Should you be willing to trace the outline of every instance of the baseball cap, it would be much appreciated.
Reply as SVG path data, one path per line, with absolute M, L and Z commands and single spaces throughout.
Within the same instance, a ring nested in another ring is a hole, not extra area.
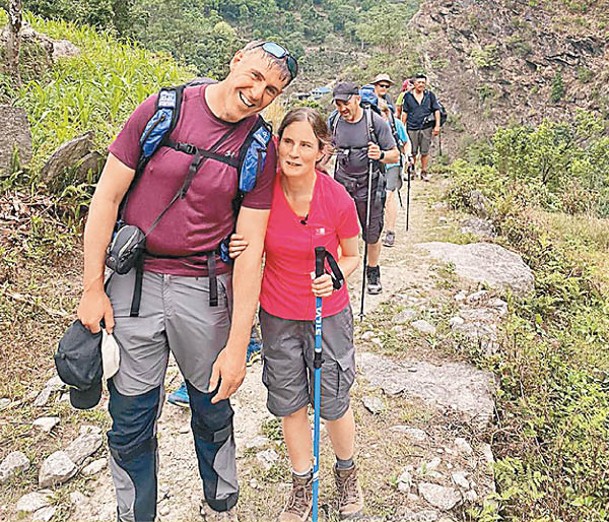
M 70 386 L 70 402 L 76 409 L 88 409 L 97 405 L 101 397 L 102 383 L 102 361 L 101 352 L 102 332 L 92 333 L 77 319 L 66 331 L 59 343 L 57 352 L 54 357 L 57 371 L 62 381 Z
M 359 89 L 357 85 L 353 82 L 340 82 L 334 87 L 333 94 L 333 99 L 340 101 L 347 101 L 354 95 L 359 95 Z
M 378 74 L 371 83 L 374 84 L 384 81 L 391 84 L 395 83 L 393 82 L 388 74 L 382 73 L 383 74 Z

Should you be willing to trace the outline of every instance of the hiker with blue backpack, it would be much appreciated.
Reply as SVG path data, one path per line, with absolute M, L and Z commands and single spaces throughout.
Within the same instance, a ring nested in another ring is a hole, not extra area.
M 406 130 L 403 124 L 393 113 L 387 103 L 383 100 L 379 100 L 378 105 L 382 116 L 389 125 L 393 136 L 398 146 L 400 154 L 400 161 L 396 163 L 386 165 L 386 169 L 387 187 L 386 185 L 387 196 L 385 210 L 386 231 L 383 240 L 383 246 L 391 248 L 395 245 L 396 233 L 396 227 L 398 208 L 398 197 L 401 197 L 399 192 L 403 183 L 402 176 L 403 166 L 412 164 L 411 145 Z
M 109 156 L 92 200 L 84 236 L 84 282 L 77 317 L 93 333 L 103 328 L 113 333 L 120 347 L 119 371 L 108 381 L 111 428 L 108 433 L 109 461 L 117 496 L 117 519 L 122 522 L 150 522 L 156 518 L 158 457 L 156 427 L 163 400 L 163 383 L 170 350 L 186 380 L 190 401 L 194 442 L 206 502 L 202 506 L 206 520 L 236 520 L 238 489 L 232 411 L 229 398 L 244 381 L 247 346 L 260 291 L 261 260 L 276 168 L 276 156 L 269 126 L 257 115 L 274 100 L 297 75 L 297 62 L 286 49 L 272 42 L 257 41 L 247 45 L 233 56 L 227 77 L 216 83 L 205 80 L 176 88 L 165 88 L 139 105 L 109 148 Z M 228 256 L 228 238 L 235 229 L 249 241 L 249 248 L 232 265 Z M 104 281 L 104 263 L 112 271 Z
M 419 72 L 414 79 L 414 88 L 403 96 L 401 119 L 406 124 L 409 137 L 412 144 L 412 153 L 415 159 L 420 155 L 421 167 L 420 176 L 423 181 L 429 182 L 431 178 L 429 172 L 429 158 L 432 136 L 439 136 L 442 123 L 446 117 L 444 109 L 433 92 L 427 89 L 427 78 L 425 74 Z
M 384 173 L 385 165 L 399 163 L 399 152 L 389 126 L 378 113 L 377 105 L 378 101 L 373 86 L 364 86 L 361 91 L 354 82 L 341 82 L 336 85 L 333 91 L 333 98 L 337 110 L 336 114 L 330 117 L 329 125 L 333 135 L 333 146 L 337 155 L 336 162 L 335 179 L 344 186 L 355 202 L 365 244 L 364 255 L 364 268 L 360 317 L 364 314 L 363 304 L 365 291 L 371 294 L 379 294 L 382 290 L 379 262 L 381 249 L 381 233 L 383 229 L 386 180 Z
M 292 488 L 283 510 L 278 518 L 269 515 L 268 519 L 283 522 L 304 522 L 314 508 L 313 500 L 315 463 L 308 408 L 313 401 L 323 419 L 336 457 L 333 471 L 338 495 L 338 511 L 341 519 L 355 517 L 363 511 L 364 502 L 355 461 L 355 422 L 350 403 L 350 390 L 355 378 L 355 349 L 353 343 L 353 318 L 345 279 L 357 268 L 360 258 L 358 251 L 358 216 L 354 202 L 344 188 L 318 167 L 331 138 L 327 125 L 318 113 L 310 108 L 299 108 L 288 112 L 279 127 L 278 158 L 280 169 L 275 185 L 270 217 L 265 240 L 265 262 L 260 302 L 260 321 L 263 346 L 263 381 L 268 391 L 267 406 L 270 412 L 282 419 L 283 434 L 292 468 Z M 237 256 L 250 247 L 243 237 L 235 235 L 229 246 L 231 255 Z M 316 277 L 316 250 L 321 247 L 323 267 L 327 273 Z M 320 401 L 314 401 L 315 372 L 320 372 Z M 321 359 L 315 356 L 315 337 L 321 337 Z M 316 319 L 321 319 L 322 327 L 316 327 Z M 317 298 L 324 302 L 318 309 Z M 319 428 L 314 439 L 319 440 Z

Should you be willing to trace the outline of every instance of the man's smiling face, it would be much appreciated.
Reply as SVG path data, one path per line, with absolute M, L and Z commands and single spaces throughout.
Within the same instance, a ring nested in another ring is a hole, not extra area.
M 260 112 L 270 104 L 282 91 L 287 80 L 281 70 L 266 54 L 261 48 L 248 52 L 239 51 L 232 60 L 230 66 L 230 72 L 225 81 L 227 89 L 226 106 L 227 115 L 230 119 L 226 121 L 239 121 L 247 117 Z

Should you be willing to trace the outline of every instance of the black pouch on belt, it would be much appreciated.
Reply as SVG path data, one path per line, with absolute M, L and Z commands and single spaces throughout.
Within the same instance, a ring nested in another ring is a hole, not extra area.
M 105 262 L 106 266 L 121 276 L 127 273 L 138 264 L 145 249 L 145 234 L 137 227 L 133 225 L 122 225 L 116 232 L 108 247 Z

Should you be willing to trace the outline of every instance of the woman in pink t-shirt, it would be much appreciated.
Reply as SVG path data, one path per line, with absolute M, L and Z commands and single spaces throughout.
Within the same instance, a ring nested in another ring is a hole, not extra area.
M 317 112 L 309 108 L 299 108 L 288 113 L 278 129 L 278 161 L 280 170 L 275 182 L 272 205 L 265 241 L 265 265 L 260 300 L 260 321 L 263 340 L 263 381 L 268 390 L 267 406 L 274 415 L 282 418 L 284 436 L 293 472 L 293 488 L 279 521 L 306 521 L 311 509 L 312 443 L 307 407 L 312 403 L 315 297 L 323 297 L 323 352 L 321 410 L 337 460 L 334 470 L 339 496 L 340 518 L 355 515 L 363 510 L 363 495 L 357 479 L 357 469 L 353 460 L 355 425 L 348 395 L 356 374 L 353 341 L 353 320 L 346 284 L 334 291 L 332 277 L 327 274 L 312 281 L 315 265 L 314 247 L 323 246 L 336 260 L 346 278 L 359 265 L 358 240 L 359 226 L 355 204 L 344 188 L 329 176 L 315 168 L 331 138 L 326 123 Z M 246 246 L 235 237 L 230 250 L 236 254 Z

